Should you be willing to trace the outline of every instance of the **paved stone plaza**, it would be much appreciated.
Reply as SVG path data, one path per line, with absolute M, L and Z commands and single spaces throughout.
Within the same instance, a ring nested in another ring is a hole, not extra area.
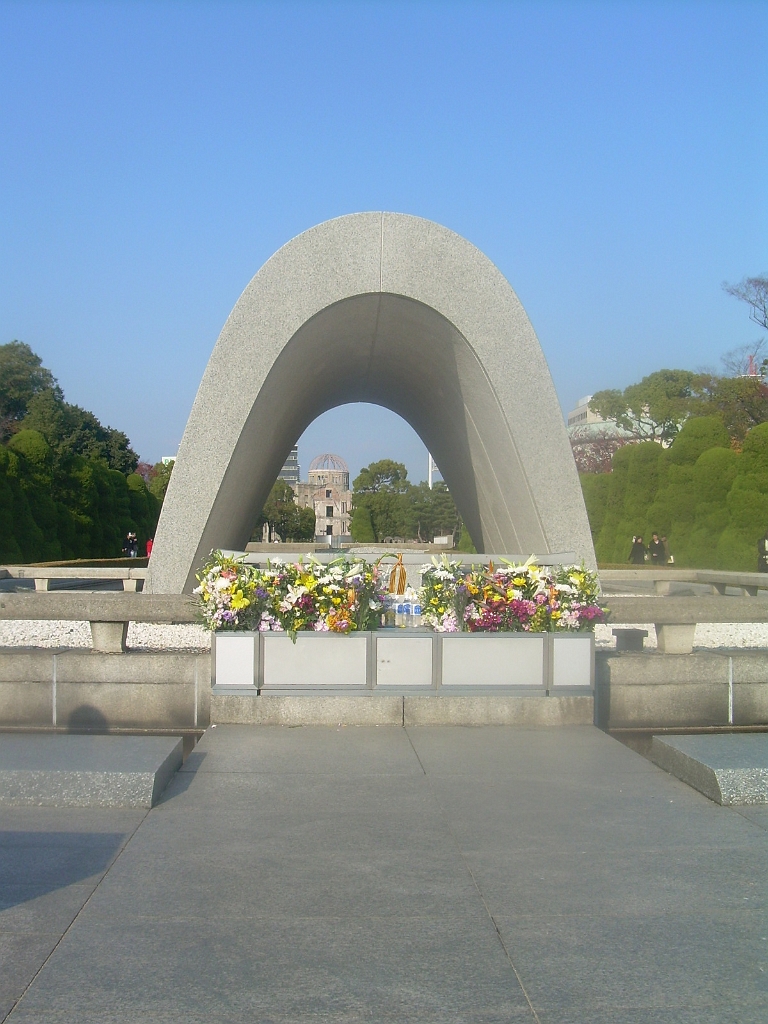
M 466 1022 L 470 1024 L 531 1020 L 547 1024 L 668 1024 L 763 1024 L 768 1017 L 768 808 L 721 808 L 594 727 L 535 729 L 495 728 L 229 728 L 210 729 L 152 811 L 32 808 L 3 809 L 0 828 L 0 1017 L 13 1022 L 186 1022 Z

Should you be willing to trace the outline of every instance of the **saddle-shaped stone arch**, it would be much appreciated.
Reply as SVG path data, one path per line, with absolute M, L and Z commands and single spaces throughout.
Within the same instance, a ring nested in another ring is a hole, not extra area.
M 212 352 L 186 427 L 156 533 L 146 588 L 157 593 L 189 591 L 199 562 L 215 547 L 244 550 L 259 512 L 292 445 L 315 418 L 328 409 L 350 402 L 379 403 L 403 417 L 416 431 L 435 458 L 479 552 L 539 554 L 569 551 L 594 566 L 593 546 L 576 469 L 549 370 L 535 334 L 519 300 L 499 270 L 472 244 L 444 227 L 416 217 L 384 212 L 349 215 L 318 225 L 288 242 L 255 275 L 234 307 Z

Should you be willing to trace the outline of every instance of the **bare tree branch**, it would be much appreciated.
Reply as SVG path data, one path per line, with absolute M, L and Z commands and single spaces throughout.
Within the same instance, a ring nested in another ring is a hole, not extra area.
M 722 283 L 724 290 L 729 294 L 746 303 L 751 307 L 750 318 L 764 329 L 768 330 L 768 275 L 764 274 L 751 278 L 745 278 L 736 285 L 731 285 L 726 282 Z

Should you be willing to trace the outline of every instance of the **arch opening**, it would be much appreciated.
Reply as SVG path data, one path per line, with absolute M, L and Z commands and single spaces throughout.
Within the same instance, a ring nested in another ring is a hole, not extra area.
M 549 551 L 518 454 L 495 392 L 466 339 L 438 312 L 410 298 L 386 293 L 349 297 L 319 312 L 295 333 L 275 361 L 251 409 L 230 462 L 230 471 L 217 497 L 201 540 L 205 551 L 217 546 L 242 548 L 291 447 L 313 419 L 330 409 L 353 400 L 387 407 L 410 424 L 437 461 L 477 550 L 502 551 L 508 547 L 505 537 L 513 537 L 512 551 Z M 226 525 L 218 513 L 219 507 L 234 510 Z M 484 442 L 485 435 L 494 438 L 494 458 Z

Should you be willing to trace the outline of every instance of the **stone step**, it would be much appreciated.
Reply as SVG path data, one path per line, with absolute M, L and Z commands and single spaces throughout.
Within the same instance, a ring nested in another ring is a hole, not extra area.
M 101 807 L 151 808 L 182 763 L 183 740 L 178 737 L 11 734 L 0 734 L 0 806 Z
M 653 737 L 649 756 L 655 763 L 719 804 L 727 805 L 768 803 L 768 733 L 752 734 L 732 734 Z

